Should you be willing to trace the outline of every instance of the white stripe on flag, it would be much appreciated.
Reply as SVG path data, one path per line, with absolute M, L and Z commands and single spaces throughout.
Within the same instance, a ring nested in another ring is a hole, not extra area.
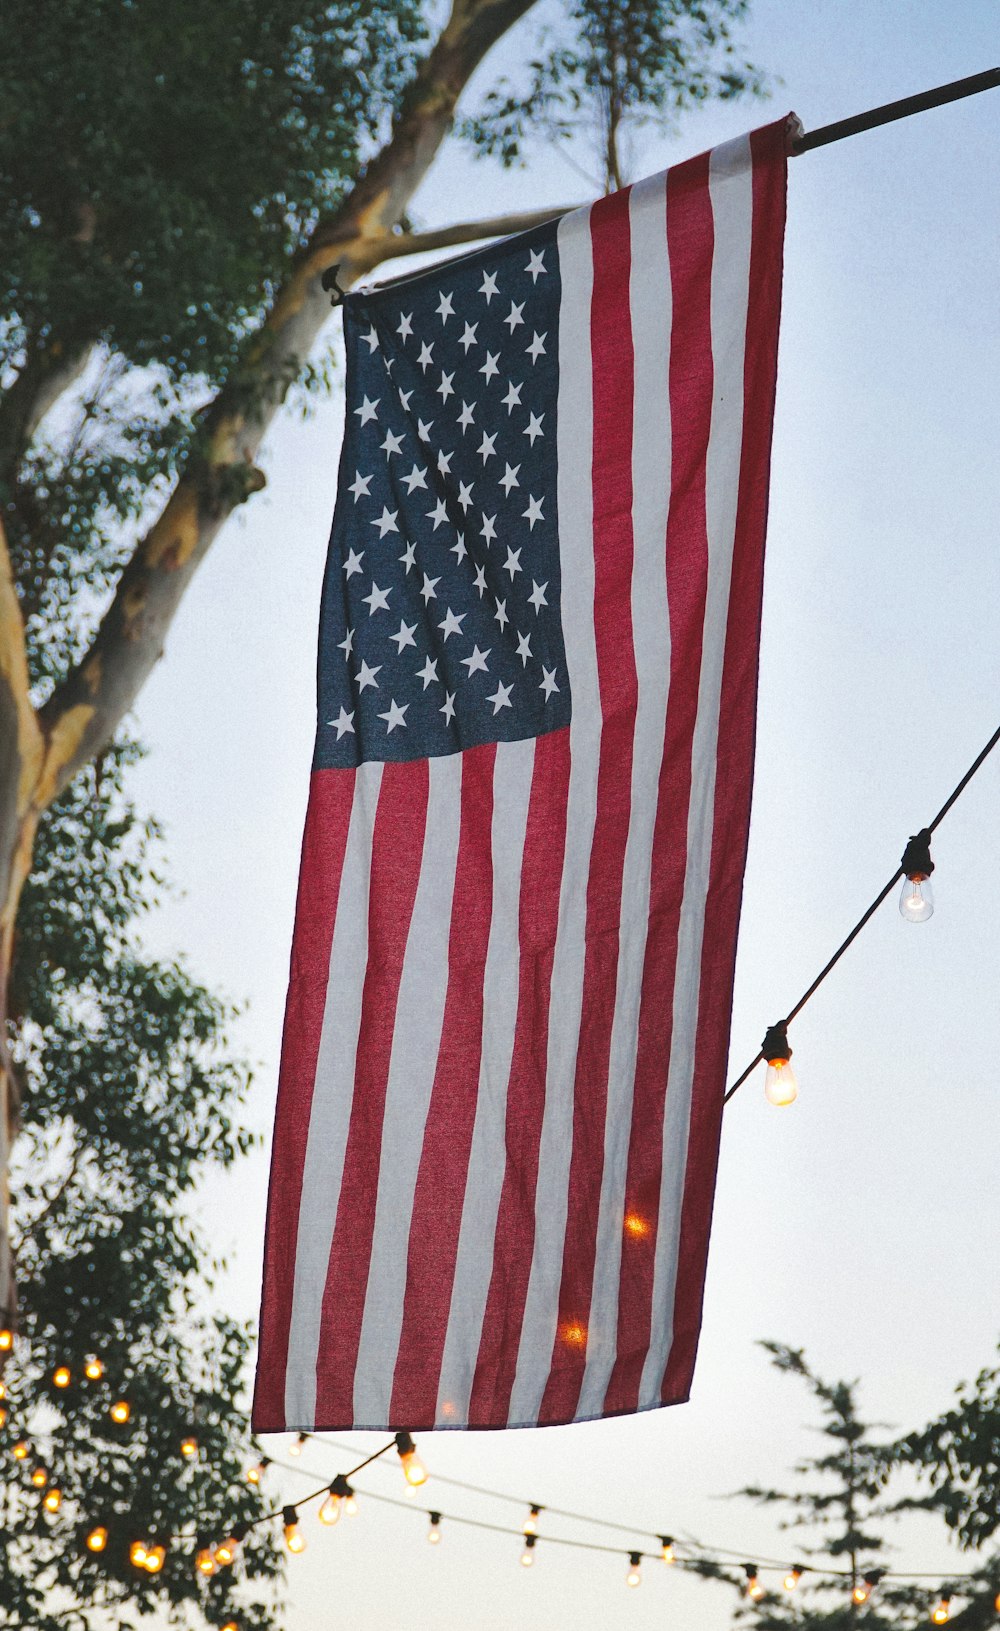
M 593 273 L 589 209 L 579 209 L 560 222 L 557 238 L 561 281 L 557 447 L 562 626 L 573 704 L 565 855 L 560 896 L 559 925 L 552 970 L 546 1096 L 538 1159 L 533 1255 L 509 1415 L 509 1424 L 535 1424 L 550 1369 L 557 1324 L 573 1135 L 575 1067 L 581 1015 L 588 882 L 596 806 L 601 734 L 601 714 L 594 629 L 591 313 Z
M 657 1404 L 671 1345 L 697 1026 L 705 907 L 710 871 L 718 748 L 718 725 L 738 491 L 743 421 L 744 367 L 752 218 L 752 162 L 748 138 L 744 137 L 715 149 L 711 155 L 709 187 L 715 227 L 711 291 L 711 325 L 714 380 L 711 430 L 706 459 L 706 514 L 708 545 L 708 579 L 697 719 L 694 733 L 684 895 L 680 922 L 673 1008 L 673 1030 L 663 1132 L 664 1163 L 655 1262 L 651 1340 L 640 1388 L 639 1409 Z
M 352 1106 L 355 1065 L 367 959 L 368 909 L 372 840 L 383 767 L 375 762 L 361 765 L 357 770 L 333 941 L 300 1199 L 285 1389 L 286 1419 L 308 1428 L 316 1421 L 316 1365 L 320 1344 L 323 1297 L 337 1211 Z
M 517 1014 L 519 986 L 519 929 L 521 869 L 535 754 L 535 739 L 498 744 L 494 766 L 492 834 L 493 881 L 490 931 L 484 978 L 483 1029 L 476 1113 L 437 1402 L 437 1425 L 466 1423 L 493 1263 L 494 1235 L 505 1169 L 507 1093 Z
M 621 934 L 609 1071 L 604 1160 L 586 1366 L 577 1413 L 581 1419 L 600 1415 L 616 1354 L 619 1283 L 640 1000 L 647 937 L 652 845 L 664 735 L 670 665 L 670 633 L 666 575 L 666 531 L 670 489 L 671 447 L 669 392 L 671 305 L 666 230 L 666 177 L 663 173 L 633 187 L 629 199 L 631 242 L 630 306 L 634 359 L 634 401 L 638 408 L 632 424 L 633 518 L 632 626 L 638 690 L 633 749 L 630 819 L 622 883 Z
M 438 1055 L 448 976 L 448 947 L 460 825 L 462 754 L 430 759 L 428 805 L 420 872 L 400 983 L 389 1067 L 370 1268 L 354 1384 L 354 1420 L 358 1424 L 387 1422 L 402 1320 L 411 1216 L 425 1126 Z

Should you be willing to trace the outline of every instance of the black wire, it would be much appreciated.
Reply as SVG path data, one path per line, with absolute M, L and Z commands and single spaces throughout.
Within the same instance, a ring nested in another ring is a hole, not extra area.
M 904 874 L 901 865 L 880 891 L 823 968 L 781 1023 L 786 1027 L 796 1017 L 826 978 Z M 1000 727 L 998 727 L 924 831 L 933 833 L 986 759 L 1000 741 Z M 725 1094 L 723 1103 L 727 1104 L 763 1059 L 763 1053 L 759 1052 L 751 1062 L 736 1079 Z

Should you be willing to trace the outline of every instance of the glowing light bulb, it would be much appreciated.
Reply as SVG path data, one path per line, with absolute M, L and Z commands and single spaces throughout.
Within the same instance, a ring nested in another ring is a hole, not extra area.
M 195 1559 L 195 1566 L 197 1571 L 208 1579 L 215 1574 L 218 1567 L 214 1550 L 210 1548 L 203 1548 L 197 1552 Z
M 124 1424 L 128 1422 L 131 1416 L 131 1408 L 128 1402 L 124 1399 L 120 1399 L 111 1406 L 109 1412 L 111 1419 L 118 1424 Z
M 132 1565 L 138 1568 L 145 1568 L 148 1556 L 148 1552 L 144 1542 L 138 1540 L 131 1543 L 129 1554 L 129 1558 Z
M 327 1526 L 333 1526 L 338 1522 L 341 1515 L 342 1498 L 331 1490 L 319 1508 L 318 1516 L 320 1521 Z
M 98 1380 L 104 1375 L 104 1366 L 101 1360 L 95 1357 L 91 1357 L 87 1361 L 84 1368 L 84 1374 L 90 1380 Z
M 187 1460 L 192 1460 L 198 1457 L 198 1444 L 196 1439 L 192 1437 L 187 1437 L 181 1441 L 179 1448 L 181 1456 Z
M 107 1544 L 108 1534 L 107 1529 L 101 1525 L 88 1532 L 85 1544 L 89 1550 L 95 1553 L 103 1552 Z
M 12 1455 L 16 1460 L 21 1461 L 27 1459 L 29 1452 L 29 1446 L 26 1441 L 20 1441 L 13 1446 Z
M 997 1612 L 1000 1613 L 1000 1593 L 998 1593 L 994 1603 L 994 1607 Z
M 793 1103 L 798 1095 L 798 1087 L 796 1075 L 788 1059 L 777 1059 L 769 1060 L 765 1078 L 765 1096 L 769 1103 L 779 1108 Z
M 306 1442 L 306 1434 L 300 1432 L 289 1448 L 289 1454 L 294 1457 L 300 1456 Z
M 224 1625 L 221 1629 L 221 1631 L 240 1631 L 236 1622 L 232 1620 Z
M 630 1555 L 630 1564 L 628 1572 L 626 1576 L 626 1586 L 633 1588 L 638 1587 L 641 1583 L 641 1554 L 633 1551 Z
M 261 1461 L 247 1469 L 246 1476 L 247 1482 L 255 1486 L 259 1485 L 269 1463 L 268 1458 L 264 1457 Z
M 4 1383 L 0 1380 L 0 1400 L 6 1399 L 6 1387 Z
M 0 1405 L 0 1429 L 7 1424 L 8 1414 L 7 1409 Z
M 293 1554 L 298 1554 L 304 1551 L 307 1543 L 298 1526 L 296 1508 L 292 1506 L 287 1506 L 283 1510 L 284 1539 L 289 1552 Z
M 408 1432 L 396 1432 L 395 1438 L 396 1446 L 407 1482 L 411 1486 L 418 1487 L 426 1482 L 428 1475 L 426 1469 L 417 1454 L 414 1440 Z
M 863 1605 L 868 1599 L 870 1595 L 869 1581 L 865 1580 L 854 1586 L 852 1593 L 852 1599 L 856 1605 Z
M 147 1550 L 146 1559 L 144 1566 L 147 1572 L 155 1574 L 161 1571 L 165 1562 L 166 1552 L 165 1545 L 158 1544 Z
M 217 1562 L 220 1566 L 228 1566 L 234 1562 L 240 1544 L 241 1536 L 235 1533 L 222 1541 L 215 1549 L 215 1555 Z
M 542 1508 L 538 1505 L 533 1504 L 530 1508 L 530 1512 L 523 1525 L 523 1534 L 526 1536 L 536 1536 L 538 1532 L 538 1519 Z
M 781 1022 L 768 1028 L 761 1046 L 761 1055 L 767 1062 L 764 1090 L 766 1099 L 773 1105 L 784 1106 L 793 1103 L 798 1093 L 797 1079 L 790 1063 L 792 1052 L 787 1035 L 787 1022 Z
M 926 921 L 933 913 L 933 894 L 930 879 L 934 866 L 930 853 L 930 830 L 924 829 L 910 838 L 903 853 L 901 863 L 904 879 L 899 902 L 900 915 L 907 921 L 918 922 Z
M 746 1578 L 745 1592 L 747 1597 L 755 1601 L 759 1600 L 764 1595 L 764 1589 L 758 1578 L 758 1567 L 753 1564 L 744 1564 L 744 1571 Z
M 673 1538 L 670 1536 L 660 1536 L 661 1552 L 661 1556 L 664 1563 L 668 1565 L 673 1565 L 675 1561 L 675 1555 Z
M 532 1533 L 528 1533 L 525 1538 L 525 1546 L 521 1556 L 520 1562 L 523 1567 L 529 1567 L 533 1565 L 534 1561 L 534 1549 L 536 1544 L 537 1536 Z
M 64 1389 L 69 1387 L 71 1380 L 71 1373 L 68 1367 L 64 1366 L 60 1366 L 53 1373 L 52 1380 L 55 1387 L 59 1389 Z
M 14 1338 L 13 1333 L 10 1328 L 0 1328 L 0 1352 L 10 1351 L 13 1346 Z
M 50 1512 L 54 1512 L 58 1511 L 62 1500 L 61 1491 L 57 1488 L 52 1488 L 47 1491 L 43 1499 L 43 1505 Z
M 951 1599 L 950 1595 L 942 1595 L 932 1612 L 931 1619 L 934 1624 L 941 1625 L 946 1624 L 950 1618 L 950 1607 Z
M 799 1566 L 793 1566 L 785 1575 L 783 1581 L 783 1587 L 788 1592 L 792 1592 L 797 1588 L 803 1571 Z
M 899 911 L 904 920 L 911 922 L 924 922 L 933 914 L 934 907 L 932 886 L 930 879 L 919 874 L 905 877 L 899 900 Z
M 427 1536 L 428 1543 L 432 1545 L 436 1545 L 440 1544 L 442 1536 L 441 1531 L 441 1513 L 432 1511 L 429 1515 L 430 1521 L 430 1525 Z
M 352 1490 L 345 1498 L 344 1503 L 344 1511 L 350 1517 L 355 1516 L 359 1510 L 357 1498 Z
M 43 1467 L 39 1466 L 32 1471 L 31 1476 L 31 1482 L 35 1487 L 40 1489 L 45 1487 L 48 1482 L 48 1476 L 47 1472 Z

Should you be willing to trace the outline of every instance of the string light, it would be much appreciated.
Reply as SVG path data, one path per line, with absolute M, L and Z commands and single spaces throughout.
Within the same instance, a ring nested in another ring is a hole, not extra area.
M 943 1594 L 931 1613 L 931 1619 L 934 1624 L 939 1625 L 946 1624 L 950 1618 L 950 1612 L 951 1598 L 950 1594 Z
M 187 1437 L 181 1441 L 179 1448 L 181 1456 L 187 1460 L 192 1460 L 197 1458 L 199 1451 L 199 1447 L 196 1439 L 192 1437 Z
M 247 1469 L 246 1476 L 247 1482 L 255 1486 L 259 1485 L 261 1479 L 270 1463 L 269 1458 L 263 1456 L 259 1462 Z
M 300 1456 L 307 1440 L 307 1435 L 301 1431 L 294 1441 L 289 1447 L 288 1453 L 295 1458 Z
M 793 1592 L 797 1587 L 800 1581 L 803 1571 L 801 1566 L 796 1565 L 791 1567 L 785 1575 L 783 1581 L 783 1587 L 788 1592 Z
M 526 1536 L 535 1537 L 538 1533 L 538 1519 L 542 1510 L 542 1506 L 532 1503 L 528 1517 L 524 1521 L 522 1533 Z
M 758 1566 L 748 1563 L 743 1565 L 746 1578 L 745 1589 L 746 1596 L 752 1600 L 757 1601 L 764 1595 L 764 1589 L 758 1577 Z
M 215 1548 L 215 1556 L 217 1564 L 221 1566 L 227 1566 L 234 1561 L 239 1548 L 245 1539 L 248 1532 L 248 1525 L 243 1524 L 233 1527 L 232 1533 Z
M 343 1509 L 347 1509 L 347 1503 L 353 1500 L 353 1489 L 343 1474 L 338 1474 L 329 1487 L 329 1491 L 319 1510 L 319 1518 L 325 1525 L 332 1526 L 338 1522 Z
M 8 1352 L 13 1348 L 14 1338 L 13 1333 L 7 1326 L 0 1329 L 0 1352 Z
M 934 913 L 933 896 L 930 875 L 935 868 L 930 853 L 931 832 L 925 828 L 909 839 L 900 862 L 905 875 L 899 902 L 900 915 L 908 922 L 925 922 Z
M 55 1387 L 59 1389 L 65 1389 L 69 1387 L 71 1380 L 71 1373 L 68 1367 L 63 1365 L 58 1367 L 53 1373 L 52 1380 Z
M 107 1545 L 108 1531 L 104 1526 L 98 1526 L 89 1532 L 86 1538 L 86 1546 L 91 1552 L 98 1553 L 102 1552 Z
M 117 1424 L 122 1425 L 128 1422 L 131 1416 L 131 1408 L 128 1402 L 123 1399 L 119 1399 L 110 1407 L 109 1414 L 112 1420 Z
M 5 1407 L 0 1404 L 0 1428 L 6 1425 L 6 1422 L 8 1418 L 8 1413 Z
M 144 1567 L 149 1574 L 156 1574 L 162 1570 L 166 1555 L 166 1547 L 162 1544 L 157 1544 L 147 1550 Z
M 429 1514 L 430 1525 L 427 1536 L 428 1543 L 432 1545 L 436 1545 L 440 1544 L 442 1538 L 441 1529 L 441 1512 L 431 1511 Z
M 209 1578 L 215 1574 L 218 1566 L 215 1553 L 211 1548 L 203 1548 L 196 1553 L 195 1564 L 196 1571 Z
M 221 1631 L 240 1631 L 236 1622 L 231 1620 L 224 1625 L 221 1629 Z
M 136 1540 L 131 1543 L 129 1554 L 129 1559 L 133 1566 L 143 1569 L 145 1568 L 148 1556 L 147 1548 L 144 1542 L 140 1540 Z
M 61 1491 L 57 1488 L 52 1488 L 48 1490 L 43 1498 L 43 1505 L 48 1511 L 53 1513 L 59 1510 L 62 1499 Z
M 537 1535 L 533 1533 L 527 1533 L 525 1537 L 524 1549 L 522 1553 L 520 1561 L 522 1566 L 527 1568 L 533 1565 L 534 1561 L 534 1551 L 537 1540 Z
M 95 1357 L 91 1357 L 87 1361 L 84 1368 L 84 1374 L 90 1380 L 98 1380 L 104 1375 L 104 1366 L 101 1360 Z
M 293 1554 L 299 1554 L 305 1550 L 307 1543 L 298 1526 L 296 1509 L 294 1505 L 289 1505 L 283 1508 L 282 1517 L 285 1543 L 289 1552 Z
M 19 1441 L 12 1447 L 12 1454 L 15 1459 L 21 1461 L 27 1459 L 30 1447 L 26 1441 Z
M 767 1062 L 764 1091 L 768 1102 L 776 1106 L 785 1106 L 794 1102 L 798 1094 L 797 1078 L 790 1064 L 792 1050 L 787 1039 L 787 1023 L 780 1022 L 769 1027 L 761 1045 L 761 1054 Z
M 641 1553 L 632 1551 L 629 1555 L 629 1568 L 626 1578 L 626 1585 L 631 1588 L 637 1588 L 641 1583 Z
M 428 1475 L 423 1463 L 417 1455 L 415 1443 L 409 1432 L 401 1431 L 395 1434 L 396 1448 L 400 1458 L 407 1483 L 414 1487 L 419 1487 L 427 1481 Z
M 40 1466 L 34 1469 L 31 1474 L 31 1481 L 35 1488 L 41 1489 L 45 1487 L 48 1482 L 48 1474 L 44 1467 Z
M 672 1537 L 664 1535 L 659 1537 L 661 1549 L 661 1553 L 662 1561 L 668 1565 L 673 1565 L 676 1561 L 675 1557 L 674 1542 Z
M 855 1584 L 852 1591 L 852 1600 L 859 1606 L 867 1602 L 876 1587 L 881 1576 L 881 1572 L 865 1575 L 860 1583 Z

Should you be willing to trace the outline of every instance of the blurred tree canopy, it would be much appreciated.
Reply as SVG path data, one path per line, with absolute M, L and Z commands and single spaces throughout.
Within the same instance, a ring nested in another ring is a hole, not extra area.
M 212 1247 L 191 1219 L 190 1198 L 203 1172 L 231 1167 L 252 1144 L 239 1115 L 250 1077 L 225 1044 L 229 1011 L 179 964 L 146 956 L 136 934 L 162 889 L 158 835 L 125 798 L 123 779 L 136 750 L 122 745 L 82 773 L 41 819 L 33 873 L 23 893 L 12 985 L 13 1051 L 31 1081 L 14 1166 L 14 1234 L 20 1294 L 20 1334 L 7 1372 L 0 1450 L 5 1466 L 0 1552 L 0 1625 L 47 1631 L 58 1626 L 128 1625 L 155 1603 L 186 1625 L 272 1627 L 281 1562 L 272 1525 L 249 1533 L 236 1565 L 206 1578 L 195 1571 L 194 1554 L 266 1511 L 261 1493 L 244 1475 L 257 1457 L 247 1432 L 244 1394 L 250 1330 L 205 1306 L 216 1266 Z M 162 1567 L 152 1574 L 129 1561 L 135 1541 L 166 1547 Z M 122 1399 L 130 1407 L 127 1423 L 113 1420 L 110 1407 Z M 100 1552 L 86 1545 L 96 1528 L 107 1532 Z M 104 1374 L 88 1379 L 85 1366 L 96 1358 Z M 27 1445 L 28 1456 L 14 1459 L 14 1445 Z

